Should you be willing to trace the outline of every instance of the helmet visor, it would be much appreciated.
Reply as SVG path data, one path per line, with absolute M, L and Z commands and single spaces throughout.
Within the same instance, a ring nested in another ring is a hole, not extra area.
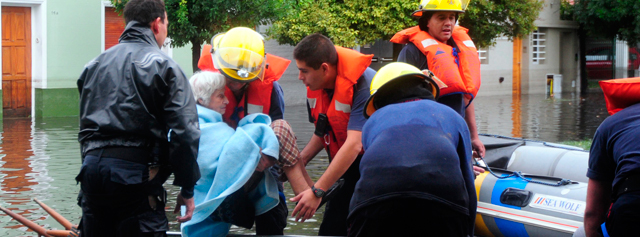
M 258 79 L 263 79 L 264 70 L 266 61 L 264 56 L 247 49 L 234 47 L 217 48 L 212 56 L 215 68 L 219 70 L 228 77 L 242 82 L 246 82 Z

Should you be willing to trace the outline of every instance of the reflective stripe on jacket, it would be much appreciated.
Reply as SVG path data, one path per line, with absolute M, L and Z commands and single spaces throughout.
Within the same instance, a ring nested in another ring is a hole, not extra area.
M 455 52 L 452 46 L 442 43 L 435 39 L 428 33 L 420 30 L 419 26 L 415 26 L 404 30 L 397 33 L 390 41 L 399 44 L 413 43 L 422 53 L 426 55 L 429 68 L 442 82 L 445 85 L 440 85 L 440 90 L 441 96 L 454 93 L 464 93 L 467 98 L 472 99 L 477 95 L 481 82 L 480 67 L 480 63 L 477 49 L 467 33 L 469 29 L 459 26 L 455 26 L 451 36 L 460 51 Z
M 324 89 L 312 91 L 307 87 L 307 97 L 311 114 L 316 125 L 320 113 L 326 114 L 331 128 L 324 137 L 325 145 L 331 159 L 336 155 L 340 147 L 345 143 L 347 136 L 347 127 L 350 115 L 354 92 L 354 87 L 358 80 L 371 63 L 372 55 L 365 55 L 353 50 L 337 46 L 335 47 L 338 54 L 337 77 L 335 82 L 335 86 L 333 98 L 330 98 Z

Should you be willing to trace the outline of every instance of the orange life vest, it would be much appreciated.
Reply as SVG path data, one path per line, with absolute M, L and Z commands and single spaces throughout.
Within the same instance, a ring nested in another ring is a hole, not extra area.
M 426 55 L 430 70 L 441 80 L 443 84 L 439 84 L 440 88 L 440 94 L 445 95 L 455 93 L 464 93 L 467 98 L 472 99 L 476 96 L 481 84 L 480 63 L 476 47 L 468 35 L 468 29 L 456 25 L 452 33 L 452 38 L 458 47 L 459 51 L 456 56 L 452 47 L 435 39 L 427 32 L 420 30 L 419 26 L 415 26 L 404 30 L 397 33 L 390 41 L 399 44 L 413 43 L 422 53 Z
M 370 64 L 373 55 L 365 55 L 353 50 L 337 46 L 336 49 L 338 55 L 337 76 L 335 83 L 334 93 L 331 99 L 323 88 L 312 92 L 307 86 L 307 98 L 311 111 L 311 115 L 314 119 L 314 124 L 317 124 L 319 114 L 323 113 L 327 115 L 331 129 L 324 138 L 325 146 L 331 159 L 336 155 L 341 146 L 345 143 L 347 136 L 347 127 L 353 101 L 354 90 L 354 86 Z
M 214 66 L 211 52 L 212 46 L 208 44 L 205 44 L 202 48 L 201 55 L 198 62 L 198 67 L 200 70 L 218 72 L 218 71 Z
M 225 87 L 225 95 L 229 101 L 223 116 L 224 121 L 232 127 L 236 127 L 239 120 L 243 118 L 248 114 L 259 113 L 269 114 L 271 103 L 271 96 L 273 89 L 273 82 L 279 80 L 286 70 L 291 61 L 271 54 L 266 54 L 266 59 L 267 65 L 265 69 L 264 78 L 252 81 L 248 84 L 240 101 L 237 101 L 232 91 L 227 87 Z M 215 68 L 211 56 L 211 45 L 205 45 L 198 63 L 198 67 L 202 70 L 218 72 Z
M 609 114 L 612 115 L 622 110 L 627 107 L 635 104 L 640 102 L 640 77 L 636 78 L 628 78 L 620 79 L 604 80 L 599 82 L 600 87 L 602 88 L 606 103 L 607 109 Z

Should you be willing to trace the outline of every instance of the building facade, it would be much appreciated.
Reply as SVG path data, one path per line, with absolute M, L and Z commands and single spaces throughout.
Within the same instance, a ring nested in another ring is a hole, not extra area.
M 109 33 L 111 23 L 119 21 L 117 14 L 110 14 L 113 10 L 109 1 L 95 0 L 0 0 L 2 8 L 1 29 L 2 27 L 2 82 L 1 89 L 3 105 L 2 117 L 44 117 L 77 116 L 79 112 L 76 82 L 85 64 L 109 47 L 109 43 L 118 38 Z M 192 74 L 190 45 L 182 48 L 164 50 L 180 64 L 188 75 Z M 121 24 L 124 20 L 120 16 Z

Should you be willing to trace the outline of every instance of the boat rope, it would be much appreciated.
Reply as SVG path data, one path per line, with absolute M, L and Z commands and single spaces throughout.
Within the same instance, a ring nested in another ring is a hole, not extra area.
M 521 138 L 517 138 L 500 135 L 490 134 L 486 134 L 482 133 L 478 135 L 480 135 L 497 138 L 507 139 L 514 140 L 530 142 L 537 142 L 549 147 L 560 148 L 569 150 L 582 151 L 587 151 L 583 149 L 567 145 L 563 145 L 551 143 L 544 141 L 529 139 Z
M 527 182 L 532 183 L 551 186 L 557 187 L 575 183 L 577 183 L 573 181 L 568 179 L 562 179 L 559 181 L 555 183 L 540 181 L 525 177 L 525 175 L 520 171 L 512 171 L 514 172 L 508 175 L 499 175 L 493 172 L 490 167 L 487 165 L 484 168 L 488 170 L 493 176 L 499 179 L 504 179 L 512 177 L 517 177 Z M 485 162 L 483 157 L 479 157 L 486 165 L 487 163 Z

